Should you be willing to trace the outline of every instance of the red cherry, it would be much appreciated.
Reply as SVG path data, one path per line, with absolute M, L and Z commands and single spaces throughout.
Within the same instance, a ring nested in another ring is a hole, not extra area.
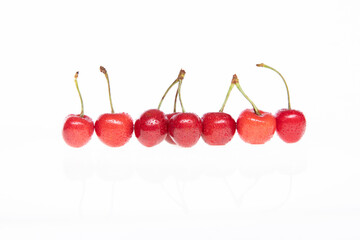
M 203 125 L 202 133 L 202 137 L 205 142 L 210 145 L 224 145 L 228 143 L 233 137 L 236 130 L 236 125 L 235 121 L 229 114 L 221 112 L 210 112 L 212 113 L 207 113 L 203 115 L 202 120 L 202 127 Z
M 245 109 L 239 116 L 237 120 L 237 130 L 242 140 L 248 143 L 253 144 L 263 144 L 268 141 L 273 137 L 276 127 L 276 121 L 271 113 L 264 112 L 259 110 L 260 115 L 257 115 L 253 109 Z
M 133 121 L 130 115 L 126 113 L 116 113 L 112 114 L 103 114 L 99 117 L 95 123 L 95 131 L 100 140 L 105 144 L 111 147 L 118 147 L 122 146 L 128 142 L 132 136 L 133 130 Z
M 176 145 L 176 144 L 169 134 L 170 133 L 168 133 L 165 139 L 168 143 L 175 145 Z M 167 121 L 169 122 L 170 119 L 175 115 L 179 113 L 180 112 L 176 112 L 172 113 L 166 114 Z
M 82 116 L 84 117 L 80 117 L 80 114 L 76 115 L 75 114 L 71 114 L 66 117 L 62 133 L 64 139 L 66 143 L 70 146 L 78 148 L 83 146 L 87 143 L 89 142 L 94 131 L 94 124 L 91 118 L 85 115 Z
M 264 67 L 274 71 L 281 77 L 285 85 L 287 93 L 288 101 L 288 109 L 282 109 L 277 112 L 276 117 L 276 129 L 279 136 L 284 142 L 289 143 L 294 143 L 300 140 L 305 133 L 306 125 L 306 121 L 305 117 L 303 113 L 297 110 L 293 110 L 291 109 L 289 89 L 287 84 L 283 76 L 275 69 L 263 63 L 255 65 L 258 67 Z
M 133 121 L 130 115 L 126 113 L 114 113 L 112 102 L 110 87 L 109 79 L 108 74 L 106 70 L 103 66 L 100 66 L 100 71 L 104 74 L 107 81 L 109 97 L 111 109 L 111 113 L 102 114 L 95 123 L 95 131 L 100 140 L 105 144 L 111 147 L 118 147 L 122 146 L 128 142 L 132 136 L 133 130 Z
M 282 109 L 277 112 L 276 116 L 276 129 L 279 136 L 284 142 L 289 143 L 294 143 L 300 140 L 303 135 L 304 135 L 306 127 L 306 120 L 304 115 L 302 112 L 295 110 Z
M 77 115 L 73 114 L 68 115 L 65 119 L 65 121 L 62 132 L 63 138 L 68 145 L 76 148 L 84 146 L 91 138 L 94 131 L 94 124 L 91 118 L 85 115 L 84 114 L 84 107 L 83 102 L 79 88 L 77 80 L 79 72 L 76 72 L 74 81 L 76 86 L 77 90 L 81 103 L 81 113 Z
M 167 120 L 165 114 L 161 111 L 157 109 L 151 109 L 146 111 L 145 111 L 135 123 L 135 135 L 139 142 L 145 146 L 150 147 L 154 146 L 162 142 L 166 138 L 167 134 Z
M 201 135 L 202 131 L 202 125 L 201 120 L 196 114 L 192 113 L 180 113 L 170 118 L 168 126 L 168 131 L 170 135 L 176 144 L 183 147 L 191 147 L 197 143 Z

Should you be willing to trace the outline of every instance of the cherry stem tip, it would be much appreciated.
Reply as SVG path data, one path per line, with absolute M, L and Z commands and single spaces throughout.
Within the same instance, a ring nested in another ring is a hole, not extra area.
M 103 74 L 107 74 L 107 73 L 106 69 L 102 66 L 100 66 L 100 72 L 105 73 Z
M 79 88 L 77 80 L 79 72 L 77 71 L 75 74 L 74 79 L 77 91 L 80 99 L 81 105 L 81 110 L 80 117 L 83 118 L 84 116 L 84 107 L 82 98 Z
M 104 68 L 106 67 L 100 66 L 100 72 L 102 72 L 104 74 L 107 81 L 108 86 L 109 102 L 110 100 L 111 111 L 112 115 L 114 113 L 114 109 L 113 107 L 111 95 L 110 84 L 108 74 L 106 69 Z
M 158 108 L 159 110 L 161 106 L 164 99 L 171 88 L 176 84 L 178 84 L 178 88 L 175 99 L 175 103 L 174 104 L 176 105 L 177 97 L 178 95 L 180 103 L 183 109 L 182 101 L 181 98 L 181 94 L 180 92 L 182 80 L 183 80 L 186 73 L 185 70 L 181 69 L 179 73 L 177 78 L 174 81 L 168 88 L 165 92 L 160 101 L 159 106 L 158 104 Z M 174 108 L 176 111 L 176 107 L 175 105 Z M 184 110 L 183 111 L 184 113 Z
M 181 69 L 178 76 L 178 80 L 183 80 L 186 73 L 185 70 Z
M 236 74 L 234 74 L 232 79 L 231 84 L 235 84 L 240 82 L 239 81 L 238 78 Z

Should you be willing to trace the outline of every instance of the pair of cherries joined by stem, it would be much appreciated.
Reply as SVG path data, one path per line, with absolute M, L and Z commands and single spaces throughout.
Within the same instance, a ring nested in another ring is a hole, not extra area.
M 150 147 L 155 146 L 165 140 L 169 143 L 178 145 L 182 147 L 191 147 L 196 144 L 201 136 L 202 130 L 202 126 L 201 119 L 194 113 L 185 112 L 181 97 L 181 87 L 185 74 L 185 70 L 180 70 L 178 77 L 168 88 L 161 99 L 157 109 L 152 109 L 145 111 L 135 123 L 135 135 L 139 141 L 141 143 L 145 146 Z M 174 107 L 174 113 L 164 114 L 160 109 L 163 101 L 170 89 L 178 83 L 178 88 L 175 96 Z M 177 98 L 179 98 L 182 110 L 182 113 L 176 112 L 176 108 Z
M 276 127 L 276 121 L 272 114 L 270 113 L 259 110 L 254 103 L 245 93 L 241 87 L 237 76 L 238 75 L 234 74 L 228 91 L 224 102 L 219 112 L 217 113 L 210 113 L 223 119 L 227 119 L 228 124 L 217 130 L 216 134 L 220 136 L 227 136 L 227 141 L 222 142 L 218 141 L 214 141 L 211 135 L 207 136 L 205 133 L 210 131 L 206 128 L 212 129 L 214 124 L 212 122 L 208 123 L 209 127 L 205 125 L 205 118 L 204 121 L 204 130 L 203 137 L 206 142 L 211 145 L 223 145 L 230 141 L 236 130 L 243 141 L 252 144 L 263 144 L 268 141 L 273 137 Z M 226 103 L 234 86 L 236 86 L 241 93 L 252 105 L 253 109 L 245 109 L 239 116 L 237 120 L 236 124 L 229 114 L 223 113 Z M 225 131 L 228 133 L 225 135 L 223 132 Z M 213 141 L 207 140 L 206 138 L 213 140 Z
M 77 115 L 71 114 L 65 119 L 65 123 L 63 129 L 63 138 L 67 144 L 73 147 L 82 147 L 90 140 L 94 130 L 101 141 L 105 144 L 111 147 L 118 147 L 122 146 L 128 142 L 132 136 L 133 130 L 133 121 L 130 115 L 126 113 L 115 113 L 113 107 L 108 74 L 105 68 L 101 66 L 100 71 L 105 75 L 108 85 L 108 90 L 111 109 L 111 113 L 101 114 L 94 124 L 91 118 L 85 115 L 84 114 L 83 100 L 82 100 L 77 81 L 78 71 L 75 76 L 75 83 L 81 102 L 81 113 Z

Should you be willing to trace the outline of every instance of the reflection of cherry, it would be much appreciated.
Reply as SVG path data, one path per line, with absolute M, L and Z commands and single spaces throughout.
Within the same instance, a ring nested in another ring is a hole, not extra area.
M 66 143 L 70 146 L 78 148 L 83 146 L 90 140 L 94 130 L 94 124 L 91 118 L 85 115 L 84 116 L 84 111 L 83 102 L 78 85 L 77 80 L 78 76 L 78 72 L 76 72 L 75 77 L 75 82 L 78 93 L 80 98 L 81 104 L 81 113 L 77 115 L 73 114 L 68 115 L 65 120 L 62 133 L 64 139 Z
M 305 132 L 306 126 L 306 120 L 304 115 L 301 111 L 291 109 L 290 100 L 289 90 L 286 82 L 282 75 L 278 71 L 271 67 L 262 63 L 255 65 L 259 67 L 264 67 L 272 70 L 279 74 L 283 81 L 286 87 L 288 99 L 288 109 L 282 109 L 277 112 L 276 117 L 276 129 L 279 136 L 282 140 L 288 143 L 294 143 L 300 140 Z
M 239 83 L 238 79 L 235 74 L 233 77 L 233 82 L 246 99 L 253 105 L 253 109 L 247 109 L 242 112 L 238 118 L 237 123 L 237 129 L 240 136 L 245 142 L 252 144 L 262 144 L 266 142 L 272 138 L 275 131 L 276 125 L 276 121 L 272 114 L 258 110 L 256 106 L 249 98 L 242 89 Z
M 114 113 L 111 96 L 109 79 L 108 74 L 105 68 L 101 66 L 100 70 L 105 76 L 107 80 L 108 86 L 109 97 L 111 109 L 111 113 L 102 114 L 95 123 L 95 131 L 100 140 L 105 144 L 111 147 L 118 147 L 123 145 L 129 141 L 132 135 L 133 131 L 133 123 L 132 119 L 130 115 L 126 113 Z

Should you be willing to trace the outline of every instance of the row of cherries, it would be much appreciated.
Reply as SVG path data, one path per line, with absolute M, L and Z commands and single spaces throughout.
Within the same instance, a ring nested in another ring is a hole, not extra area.
M 91 118 L 84 114 L 83 101 L 79 89 L 77 80 L 78 76 L 78 71 L 75 75 L 75 82 L 81 103 L 81 114 L 71 114 L 66 117 L 62 132 L 65 142 L 72 147 L 82 147 L 89 141 L 95 129 L 96 134 L 103 143 L 111 147 L 119 147 L 127 143 L 135 130 L 135 136 L 143 146 L 151 147 L 161 143 L 164 139 L 168 142 L 183 147 L 191 147 L 196 144 L 201 136 L 206 143 L 210 145 L 226 145 L 233 137 L 236 130 L 242 139 L 246 142 L 252 144 L 263 144 L 272 138 L 276 130 L 280 138 L 287 143 L 293 143 L 299 141 L 305 132 L 306 126 L 306 120 L 303 113 L 299 111 L 291 109 L 289 92 L 287 84 L 282 75 L 275 69 L 262 63 L 255 66 L 269 68 L 278 73 L 285 84 L 288 98 L 288 108 L 279 110 L 275 116 L 270 113 L 259 110 L 242 89 L 239 83 L 238 77 L 234 74 L 224 102 L 219 112 L 205 113 L 201 120 L 195 113 L 185 112 L 181 97 L 181 87 L 185 75 L 185 71 L 181 70 L 176 80 L 168 87 L 159 104 L 157 109 L 151 109 L 144 112 L 134 124 L 130 115 L 126 113 L 115 113 L 113 108 L 108 74 L 105 68 L 101 66 L 100 71 L 104 74 L 108 84 L 109 97 L 111 109 L 111 113 L 101 114 L 94 124 Z M 226 103 L 234 86 L 236 86 L 243 95 L 251 104 L 253 108 L 244 110 L 238 117 L 237 122 L 228 114 L 223 112 Z M 177 83 L 177 89 L 174 104 L 174 112 L 169 114 L 164 114 L 160 109 L 162 103 L 169 90 Z M 179 100 L 183 112 L 176 112 L 177 98 Z

